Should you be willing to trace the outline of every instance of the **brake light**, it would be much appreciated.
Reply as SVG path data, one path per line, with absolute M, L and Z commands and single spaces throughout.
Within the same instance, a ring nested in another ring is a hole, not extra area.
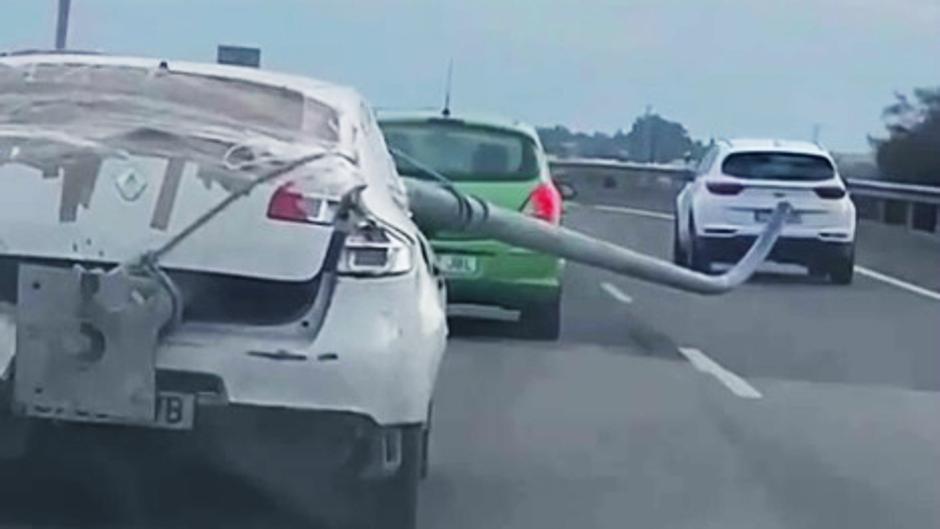
M 280 186 L 273 195 L 268 205 L 267 218 L 275 220 L 313 224 L 328 224 L 332 222 L 332 218 L 338 205 L 338 201 L 331 200 L 325 197 L 308 194 L 303 192 L 296 188 L 294 183 L 289 182 Z
M 708 182 L 706 186 L 709 192 L 718 195 L 737 195 L 745 188 L 742 184 L 727 182 Z
M 838 199 L 842 198 L 846 195 L 846 191 L 840 187 L 831 186 L 829 187 L 818 187 L 814 189 L 816 193 L 820 198 L 827 199 Z
M 368 276 L 384 276 L 404 273 L 410 270 L 413 266 L 412 246 L 403 237 L 388 229 L 373 225 L 358 226 L 355 231 L 347 236 L 337 267 L 339 273 L 345 275 Z
M 546 221 L 556 225 L 560 223 L 562 208 L 562 198 L 559 192 L 551 182 L 542 182 L 532 192 L 528 198 L 523 210 L 524 213 Z

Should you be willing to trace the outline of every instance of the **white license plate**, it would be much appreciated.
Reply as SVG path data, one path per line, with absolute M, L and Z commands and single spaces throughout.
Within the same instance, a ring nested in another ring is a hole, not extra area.
M 438 266 L 443 273 L 448 276 L 467 276 L 476 274 L 478 267 L 478 261 L 475 256 L 459 255 L 446 255 L 438 255 Z
M 193 428 L 195 412 L 195 396 L 191 394 L 168 392 L 160 392 L 157 396 L 155 410 L 155 417 L 154 422 L 148 425 L 156 428 L 182 430 L 188 430 Z
M 765 210 L 761 211 L 755 211 L 755 221 L 761 223 L 765 223 L 769 221 L 773 213 L 772 211 Z M 786 224 L 797 224 L 801 223 L 801 218 L 799 213 L 791 210 L 785 220 Z

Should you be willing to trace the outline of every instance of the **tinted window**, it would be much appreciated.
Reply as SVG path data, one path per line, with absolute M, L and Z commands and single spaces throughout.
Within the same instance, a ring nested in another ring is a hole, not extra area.
M 527 180 L 537 177 L 539 173 L 535 143 L 525 135 L 493 128 L 466 125 L 459 122 L 425 122 L 404 124 L 388 123 L 382 125 L 388 145 L 392 148 L 399 150 L 419 162 L 441 173 L 452 180 Z M 401 157 L 395 156 L 399 175 L 423 177 L 422 171 Z
M 722 170 L 724 174 L 740 178 L 756 179 L 797 180 L 826 180 L 834 177 L 834 168 L 826 158 L 818 156 L 791 153 L 763 152 L 736 153 L 726 157 L 722 165 Z

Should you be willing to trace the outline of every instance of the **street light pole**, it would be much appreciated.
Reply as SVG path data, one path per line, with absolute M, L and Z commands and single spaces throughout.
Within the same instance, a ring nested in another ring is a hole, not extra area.
M 66 47 L 69 21 L 69 16 L 71 0 L 59 0 L 58 5 L 58 14 L 55 41 L 55 49 L 60 50 L 64 50 Z

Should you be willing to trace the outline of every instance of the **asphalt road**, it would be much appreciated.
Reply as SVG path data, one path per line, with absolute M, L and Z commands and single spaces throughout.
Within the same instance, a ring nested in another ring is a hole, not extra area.
M 861 273 L 851 287 L 837 287 L 809 279 L 798 270 L 771 267 L 735 293 L 713 299 L 677 292 L 571 264 L 566 271 L 562 339 L 555 343 L 518 340 L 511 323 L 459 319 L 442 371 L 435 404 L 431 477 L 422 485 L 421 526 L 425 528 L 549 529 L 554 528 L 919 528 L 940 526 L 940 301 Z M 292 527 L 300 524 L 257 490 L 228 476 L 176 474 L 156 461 L 162 479 L 135 490 L 169 509 L 182 508 L 184 527 Z M 85 497 L 71 489 L 39 491 L 13 511 L 0 513 L 0 528 L 126 526 L 122 513 L 142 499 Z M 866 225 L 859 250 L 860 265 L 931 288 L 940 283 L 940 243 Z M 666 258 L 670 243 L 670 223 L 662 214 L 625 213 L 584 206 L 569 208 L 568 225 Z
M 808 279 L 800 269 L 770 266 L 752 282 L 730 295 L 710 299 L 673 291 L 570 264 L 566 276 L 562 340 L 556 344 L 467 337 L 455 339 L 444 367 L 437 406 L 433 476 L 425 488 L 424 527 L 773 528 L 923 528 L 940 526 L 940 357 L 940 302 L 861 274 L 849 288 Z M 569 225 L 666 258 L 671 243 L 668 218 L 574 206 L 568 214 Z M 859 251 L 860 265 L 898 257 L 898 247 L 938 244 L 896 230 L 888 231 L 865 225 Z M 901 266 L 930 285 L 940 273 L 940 258 L 931 265 Z

